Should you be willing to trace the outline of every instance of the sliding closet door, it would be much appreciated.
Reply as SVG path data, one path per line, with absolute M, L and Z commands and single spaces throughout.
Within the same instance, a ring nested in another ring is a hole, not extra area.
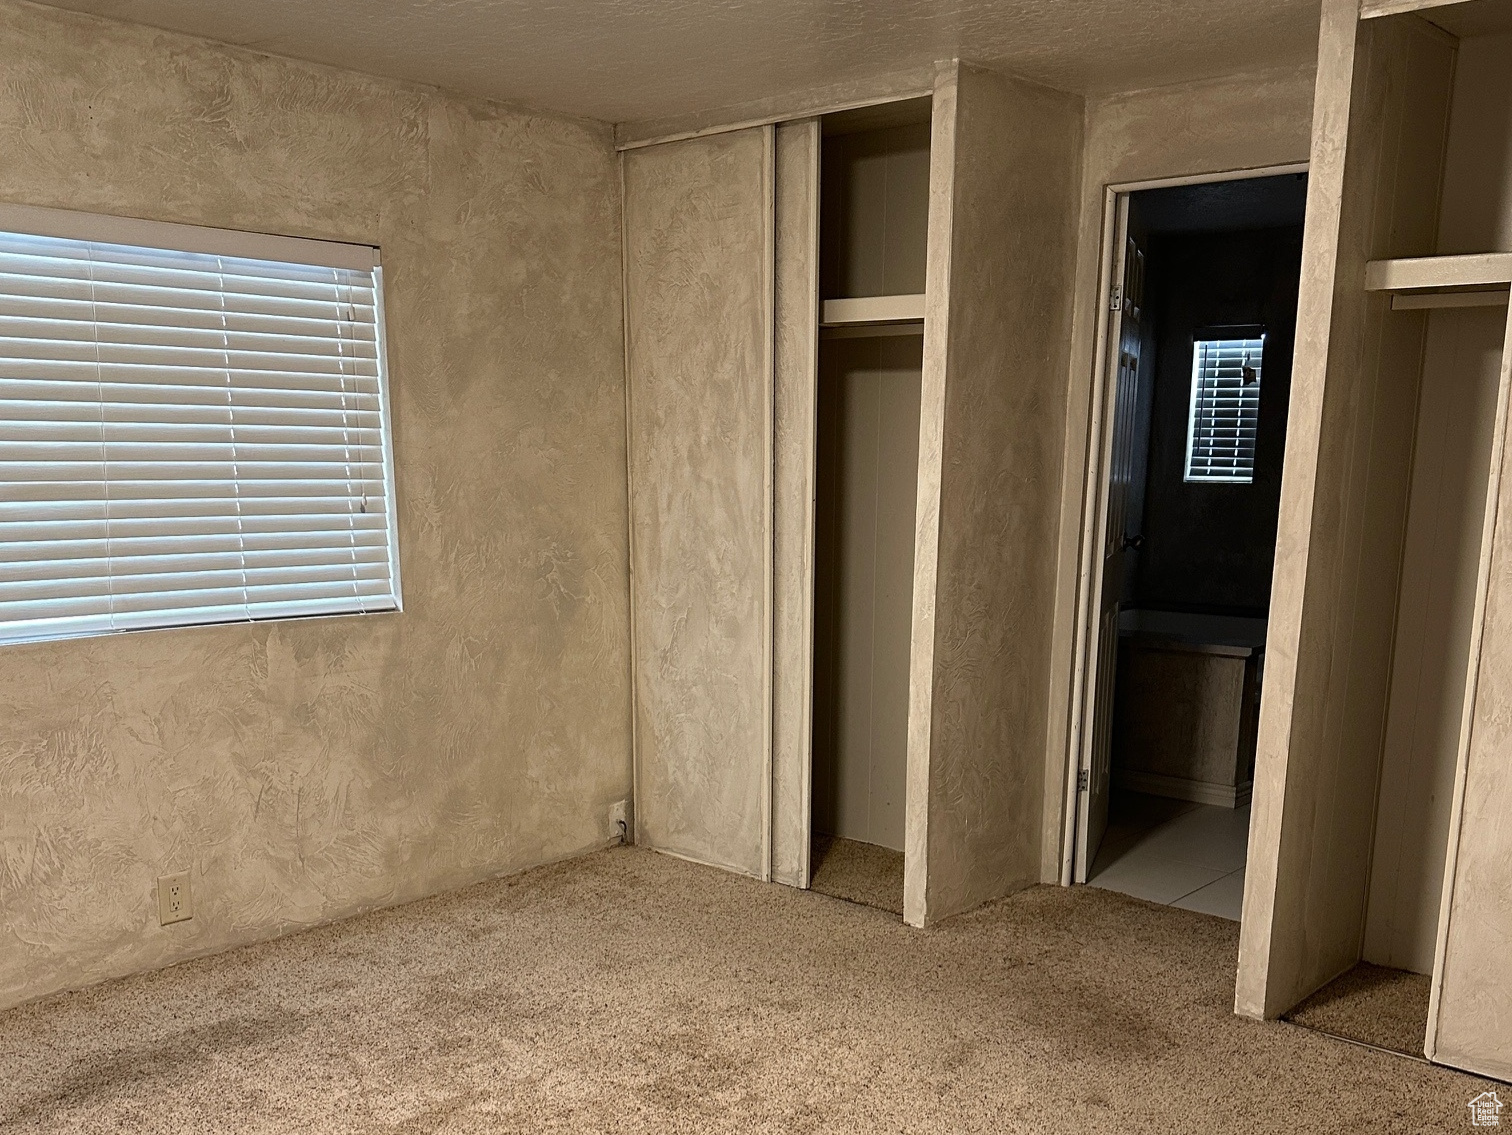
M 773 294 L 773 130 L 758 128 L 632 150 L 623 155 L 636 773 L 636 838 L 645 845 L 761 878 L 770 877 L 771 741 Z
M 1483 614 L 1479 642 L 1473 644 L 1471 676 L 1474 692 L 1468 711 L 1469 733 L 1458 772 L 1446 885 L 1426 1054 L 1436 1061 L 1503 1079 L 1512 1079 L 1512 891 L 1507 883 L 1512 858 L 1512 644 L 1512 478 L 1507 467 L 1506 437 L 1509 387 L 1512 383 L 1512 323 L 1509 319 L 1503 350 L 1491 487 L 1491 537 L 1482 569 L 1477 614 Z

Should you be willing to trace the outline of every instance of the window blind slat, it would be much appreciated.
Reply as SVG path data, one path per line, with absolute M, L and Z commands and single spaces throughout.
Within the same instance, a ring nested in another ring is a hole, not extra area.
M 238 497 L 164 498 L 110 499 L 109 522 L 114 531 L 130 531 L 133 525 L 153 525 L 177 517 L 230 516 L 248 530 L 282 523 L 291 510 L 299 509 L 299 515 L 313 517 L 339 516 L 342 523 L 360 524 L 363 516 L 384 516 L 384 501 L 370 495 L 366 512 L 352 513 L 352 497 L 345 496 L 278 496 L 244 497 L 239 512 L 233 507 Z M 94 500 L 73 496 L 47 501 L 32 499 L 17 502 L 0 499 L 0 531 L 9 531 L 8 525 L 105 521 L 106 499 L 103 492 Z M 75 487 L 62 484 L 48 487 L 66 493 Z
M 398 604 L 384 411 L 378 272 L 0 233 L 0 643 L 193 623 L 394 609 Z
M 216 351 L 214 359 L 202 354 L 192 359 L 163 350 L 161 357 L 127 357 L 105 345 L 97 358 L 92 345 L 72 344 L 60 345 L 52 355 L 20 355 L 9 350 L 10 344 L 0 340 L 0 375 L 8 379 L 138 383 L 157 375 L 177 386 L 214 386 L 214 379 L 220 379 L 223 390 L 228 368 L 235 385 L 238 381 L 256 388 L 298 390 L 313 380 L 316 390 L 342 392 L 341 379 L 366 380 L 370 391 L 375 378 L 370 360 L 351 359 L 345 367 L 335 358 L 304 357 L 289 361 L 298 365 L 261 365 L 275 362 L 272 356 L 233 355 L 234 365 L 228 367 Z M 368 366 L 364 374 L 360 365 Z
M 219 310 L 218 292 L 213 303 L 203 292 L 172 284 L 149 284 L 124 281 L 99 281 L 92 284 L 87 278 L 17 272 L 0 264 L 0 289 L 14 296 L 93 302 L 112 306 L 173 307 L 206 310 Z M 374 304 L 370 295 L 355 288 L 348 302 L 343 285 L 333 283 L 321 294 L 291 290 L 248 292 L 226 292 L 227 303 L 242 313 L 320 318 L 341 302 L 356 318 L 364 307 L 371 310 Z
M 16 239 L 0 236 L 0 269 L 31 275 L 51 276 L 99 283 L 132 282 L 183 288 L 200 295 L 218 289 L 233 294 L 307 290 L 320 295 L 334 282 L 354 289 L 371 288 L 368 272 L 192 253 L 167 252 L 91 242 L 64 242 L 46 238 Z
M 97 466 L 107 462 L 113 475 L 130 476 L 137 471 L 168 470 L 175 475 L 191 472 L 201 464 L 233 462 L 253 475 L 281 475 L 281 470 L 309 470 L 314 476 L 340 466 L 350 471 L 366 464 L 376 468 L 381 462 L 380 446 L 354 441 L 346 446 L 340 441 L 333 443 L 240 444 L 234 440 L 181 440 L 177 437 L 159 442 L 88 439 L 83 429 L 70 422 L 60 429 L 61 438 L 0 439 L 0 471 L 12 466 L 18 470 L 87 463 Z
M 173 335 L 194 336 L 209 333 L 299 339 L 319 343 L 327 341 L 329 320 L 222 310 L 219 306 L 200 308 L 111 304 L 98 299 L 36 301 L 0 294 L 0 333 L 21 338 L 93 338 L 97 328 L 102 339 L 112 339 L 118 329 L 124 335 L 147 325 Z M 377 343 L 374 328 L 349 322 L 347 329 L 355 342 Z
M 382 580 L 387 577 L 385 564 L 353 556 L 350 563 L 338 563 L 328 558 L 325 563 L 279 563 L 245 566 L 235 560 L 230 565 L 202 562 L 184 570 L 130 570 L 134 565 L 121 566 L 111 561 L 100 561 L 97 574 L 61 575 L 56 578 L 0 579 L 0 603 L 72 598 L 81 595 L 109 595 L 113 602 L 135 596 L 137 600 L 159 593 L 173 596 L 254 585 L 273 588 L 282 583 L 332 583 Z
M 308 532 L 243 533 L 235 531 L 176 533 L 172 541 L 179 557 L 243 552 L 249 557 L 287 552 L 291 554 L 322 554 L 332 548 L 382 549 L 386 542 L 382 529 L 334 529 Z M 27 540 L 7 540 L 0 536 L 1 578 L 7 573 L 29 573 L 34 569 L 22 567 L 23 561 L 72 564 L 109 557 L 121 561 L 162 557 L 162 538 L 155 536 L 128 538 L 102 536 Z
M 330 322 L 327 311 L 305 311 L 298 305 L 262 298 L 223 312 L 220 303 L 191 307 L 167 299 L 138 305 L 124 299 L 107 299 L 80 286 L 69 289 L 46 289 L 31 286 L 24 278 L 0 273 L 0 314 L 18 319 L 53 319 L 111 326 L 167 326 L 171 328 L 224 325 L 231 331 L 266 331 L 324 337 L 324 329 Z M 350 325 L 355 338 L 377 340 L 372 328 L 366 324 L 373 320 L 373 300 L 359 301 L 355 295 L 351 302 L 345 302 L 356 322 Z M 7 280 L 13 287 L 2 287 Z M 331 307 L 323 302 L 318 307 Z
M 73 379 L 10 378 L 0 374 L 0 406 L 11 396 L 21 400 L 84 401 L 107 407 L 155 406 L 188 407 L 203 405 L 225 406 L 227 376 L 223 370 L 217 382 L 116 382 L 98 375 L 86 378 L 82 372 Z M 263 410 L 300 410 L 342 413 L 379 412 L 380 398 L 375 379 L 367 378 L 348 382 L 348 389 L 300 386 L 293 380 L 283 385 L 266 384 L 254 386 L 241 375 L 242 381 L 234 387 L 237 408 L 255 412 Z M 232 382 L 239 377 L 233 371 Z
M 360 564 L 379 564 L 386 556 L 386 546 L 376 543 L 359 544 L 344 539 L 295 547 L 240 548 L 233 538 L 220 550 L 162 552 L 159 548 L 148 552 L 123 553 L 109 541 L 91 558 L 16 558 L 0 565 L 0 584 L 18 584 L 54 580 L 90 580 L 97 576 L 115 581 L 163 575 L 180 575 L 216 571 L 238 571 L 255 569 L 290 570 L 306 566 L 316 570 L 332 563 L 339 551 L 343 570 L 348 559 Z

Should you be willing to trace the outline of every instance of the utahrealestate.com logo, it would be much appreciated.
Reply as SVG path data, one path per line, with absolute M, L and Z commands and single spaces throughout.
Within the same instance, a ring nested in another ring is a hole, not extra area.
M 1471 1112 L 1471 1126 L 1484 1127 L 1500 1127 L 1500 1113 L 1504 1105 L 1494 1090 L 1488 1090 L 1470 1100 L 1468 1106 Z

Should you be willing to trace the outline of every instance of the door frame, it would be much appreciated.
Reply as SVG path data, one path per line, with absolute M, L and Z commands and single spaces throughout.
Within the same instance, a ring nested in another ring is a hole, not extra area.
M 1060 882 L 1064 886 L 1073 885 L 1081 820 L 1080 773 L 1090 767 L 1099 632 L 1095 599 L 1102 591 L 1102 556 L 1108 508 L 1108 462 L 1116 397 L 1116 368 L 1112 366 L 1110 302 L 1119 253 L 1127 236 L 1127 200 L 1135 193 L 1146 190 L 1246 180 L 1308 172 L 1309 162 L 1297 162 L 1105 185 L 1095 303 L 1097 312 L 1082 511 L 1077 564 L 1070 684 L 1070 712 L 1064 757 L 1063 823 Z

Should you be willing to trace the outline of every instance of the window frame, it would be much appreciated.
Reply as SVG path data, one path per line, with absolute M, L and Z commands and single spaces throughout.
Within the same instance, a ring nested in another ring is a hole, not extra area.
M 1258 456 L 1258 437 L 1266 367 L 1265 357 L 1269 339 L 1267 328 L 1261 324 L 1221 325 L 1197 328 L 1191 335 L 1190 364 L 1187 394 L 1187 424 L 1183 454 L 1183 484 L 1241 486 L 1253 484 Z M 1248 476 L 1193 475 L 1192 465 L 1197 434 L 1197 408 L 1200 380 L 1199 346 L 1204 343 L 1216 343 L 1256 340 L 1260 343 L 1259 377 L 1256 382 L 1255 413 L 1256 444 L 1254 454 L 1250 457 Z
M 380 605 L 362 609 L 281 613 L 187 621 L 172 620 L 164 610 L 164 621 L 118 627 L 65 629 L 50 633 L 10 638 L 0 623 L 0 647 L 117 635 L 135 632 L 401 613 L 404 607 L 398 532 L 398 511 L 394 457 L 394 426 L 390 393 L 383 269 L 379 246 L 125 217 L 42 207 L 0 203 L 0 233 L 134 247 L 148 250 L 189 253 L 372 273 L 375 370 L 385 517 L 384 547 L 387 558 L 389 594 Z

